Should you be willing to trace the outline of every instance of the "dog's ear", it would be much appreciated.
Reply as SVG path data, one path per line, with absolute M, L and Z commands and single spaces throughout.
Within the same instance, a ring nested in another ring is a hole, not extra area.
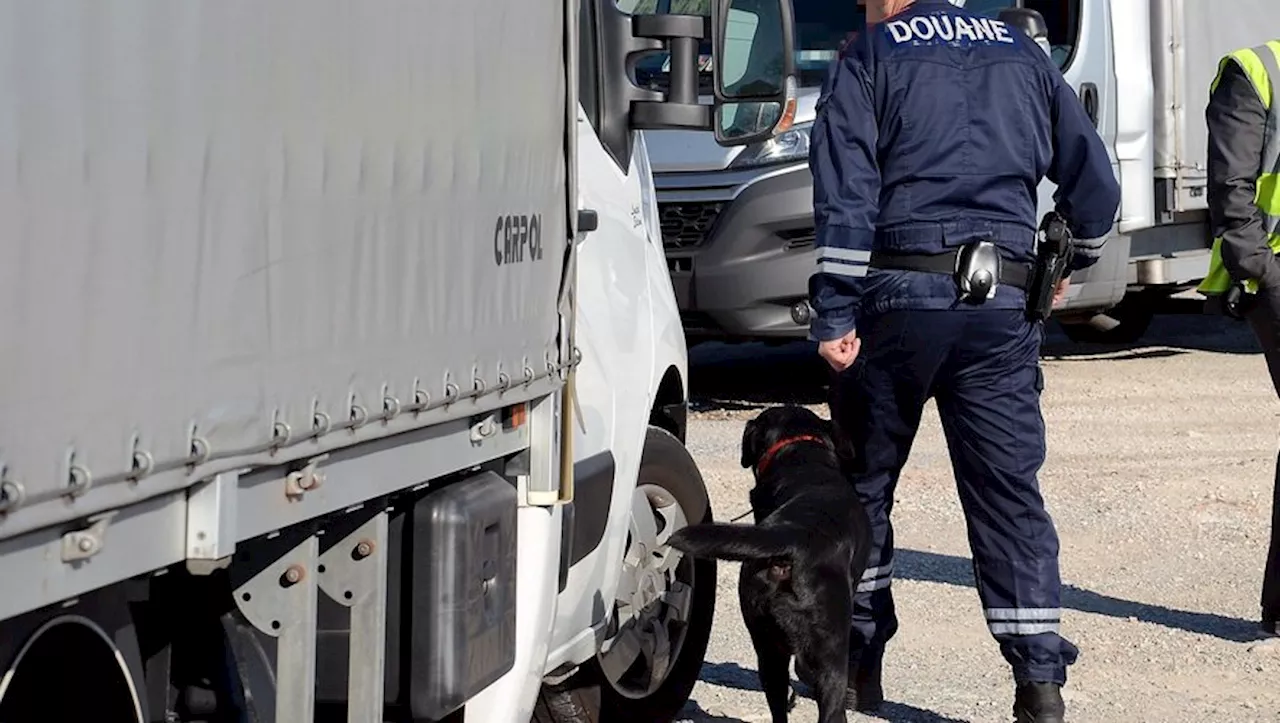
M 758 461 L 761 451 L 760 447 L 761 427 L 755 418 L 746 422 L 743 433 L 741 447 L 741 456 L 740 463 L 743 468 L 750 468 Z

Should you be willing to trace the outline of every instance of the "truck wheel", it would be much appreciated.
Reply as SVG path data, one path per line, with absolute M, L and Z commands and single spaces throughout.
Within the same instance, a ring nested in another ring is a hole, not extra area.
M 30 635 L 17 651 L 0 681 L 0 720 L 16 723 L 37 723 L 41 721 L 117 721 L 121 723 L 144 723 L 145 683 L 136 675 L 141 669 L 136 654 L 136 641 L 131 630 L 108 631 L 90 618 L 67 613 L 44 623 Z M 119 642 L 127 642 L 125 650 L 118 646 Z
M 670 723 L 684 706 L 699 676 L 712 627 L 717 579 L 716 561 L 689 558 L 665 546 L 671 535 L 695 516 L 700 522 L 713 519 L 702 476 L 686 448 L 667 431 L 651 426 L 647 432 L 637 487 L 632 498 L 630 526 L 612 621 L 606 628 L 599 653 L 564 684 L 544 687 L 534 714 L 535 723 Z
M 1109 329 L 1104 329 L 1087 321 L 1067 323 L 1060 322 L 1061 328 L 1070 341 L 1080 344 L 1132 344 L 1137 342 L 1145 335 L 1155 315 L 1154 305 L 1150 299 L 1127 297 L 1114 307 L 1102 313 L 1120 323 Z

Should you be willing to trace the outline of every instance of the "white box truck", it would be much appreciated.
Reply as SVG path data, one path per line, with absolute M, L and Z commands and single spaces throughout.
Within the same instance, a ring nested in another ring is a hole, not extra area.
M 781 109 L 791 55 L 787 0 L 719 0 L 710 17 L 631 18 L 607 0 L 433 2 L 6 0 L 0 9 L 10 48 L 0 59 L 0 308 L 0 579 L 0 721 L 164 721 L 469 721 L 670 720 L 694 686 L 710 631 L 716 583 L 714 564 L 680 557 L 663 544 L 676 528 L 712 516 L 702 479 L 683 443 L 688 387 L 685 343 L 664 258 L 642 128 L 712 128 L 741 101 Z M 697 41 L 722 35 L 729 18 L 751 19 L 755 36 L 724 51 L 733 68 L 713 105 L 696 104 Z M 667 47 L 681 78 L 666 95 L 630 86 L 629 62 Z M 771 123 L 722 142 L 755 142 L 773 133 Z
M 1039 13 L 1047 29 L 1047 48 L 1093 118 L 1111 153 L 1124 196 L 1105 256 L 1096 266 L 1075 275 L 1065 304 L 1056 315 L 1071 338 L 1082 341 L 1133 341 L 1140 338 L 1160 300 L 1194 287 L 1206 272 L 1211 241 L 1205 202 L 1206 131 L 1203 112 L 1220 56 L 1280 36 L 1275 0 L 952 0 L 990 18 L 1014 6 Z M 776 136 L 743 148 L 716 144 L 709 133 L 695 130 L 662 130 L 645 133 L 654 168 L 667 261 L 691 343 L 703 339 L 785 341 L 804 338 L 808 327 L 807 280 L 816 259 L 813 236 L 812 179 L 807 163 L 814 104 L 827 69 L 847 35 L 864 27 L 862 9 L 854 3 L 794 0 L 797 92 L 790 112 L 782 116 Z M 665 88 L 667 74 L 663 58 L 655 56 L 638 63 L 637 79 L 653 88 Z M 687 5 L 708 0 L 623 0 L 642 12 L 689 12 Z M 1053 185 L 1045 181 L 1039 191 L 1041 215 L 1052 208 Z M 703 72 L 704 92 L 709 92 L 710 72 Z

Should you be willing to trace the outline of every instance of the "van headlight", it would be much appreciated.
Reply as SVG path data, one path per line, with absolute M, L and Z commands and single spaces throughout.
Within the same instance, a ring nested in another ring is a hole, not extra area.
M 746 147 L 730 164 L 729 168 L 746 168 L 808 160 L 810 146 L 810 134 L 813 123 L 798 124 L 767 140 Z

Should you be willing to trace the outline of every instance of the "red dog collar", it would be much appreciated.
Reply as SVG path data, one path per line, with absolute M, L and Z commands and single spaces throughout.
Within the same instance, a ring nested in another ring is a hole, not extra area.
M 815 435 L 798 435 L 780 440 L 771 446 L 760 459 L 756 466 L 756 472 L 757 476 L 763 474 L 765 469 L 772 461 L 775 455 L 787 446 L 804 441 L 813 442 L 826 446 L 827 444 L 825 440 Z

